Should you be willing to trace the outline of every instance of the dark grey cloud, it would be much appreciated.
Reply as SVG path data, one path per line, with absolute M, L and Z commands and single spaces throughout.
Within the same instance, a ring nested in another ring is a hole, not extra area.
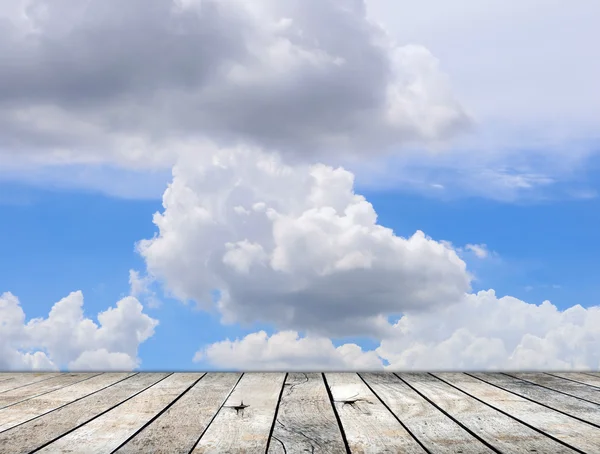
M 297 155 L 324 152 L 372 152 L 413 139 L 437 140 L 467 125 L 467 118 L 449 91 L 433 57 L 423 47 L 394 47 L 383 30 L 367 20 L 363 0 L 296 0 L 290 1 L 198 0 L 184 3 L 171 0 L 28 0 L 14 6 L 0 21 L 0 112 L 1 154 L 18 153 L 23 157 L 59 155 L 68 160 L 119 158 L 134 162 L 131 147 L 167 150 L 174 140 L 187 140 L 201 137 L 221 141 L 245 141 Z

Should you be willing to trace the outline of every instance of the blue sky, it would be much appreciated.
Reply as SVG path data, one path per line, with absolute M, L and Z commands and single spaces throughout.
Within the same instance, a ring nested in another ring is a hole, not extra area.
M 8 52 L 0 74 L 0 370 L 180 369 L 600 369 L 599 251 L 596 239 L 600 216 L 600 57 L 597 0 L 568 3 L 525 0 L 517 5 L 491 0 L 484 7 L 470 0 L 445 5 L 433 0 L 307 0 L 303 2 L 166 0 L 148 2 L 103 0 L 69 3 L 36 0 L 36 9 L 24 2 L 0 2 L 0 46 Z M 558 26 L 568 27 L 570 34 L 555 33 Z
M 578 303 L 586 307 L 595 305 L 600 286 L 594 271 L 600 268 L 600 245 L 594 240 L 600 220 L 600 199 L 549 200 L 542 202 L 509 203 L 474 197 L 458 197 L 448 200 L 399 191 L 363 191 L 377 211 L 380 223 L 393 229 L 400 236 L 410 236 L 417 228 L 436 239 L 450 241 L 456 245 L 483 243 L 498 255 L 488 260 L 481 260 L 471 255 L 465 256 L 470 269 L 476 276 L 474 290 L 495 288 L 499 295 L 512 295 L 537 305 L 548 298 L 562 310 Z M 135 243 L 143 238 L 150 238 L 158 231 L 151 221 L 153 212 L 162 210 L 161 200 L 129 199 L 110 196 L 91 190 L 42 188 L 20 183 L 5 183 L 0 184 L 3 217 L 11 221 L 0 223 L 0 249 L 2 256 L 10 259 L 0 261 L 0 286 L 18 295 L 28 318 L 46 317 L 53 303 L 74 290 L 82 290 L 85 297 L 85 316 L 92 318 L 129 292 L 128 269 L 144 269 L 144 261 L 135 251 Z M 197 348 L 226 338 L 240 338 L 258 329 L 274 332 L 272 326 L 260 324 L 243 327 L 237 324 L 221 326 L 218 315 L 195 310 L 189 305 L 167 298 L 159 308 L 149 309 L 149 313 L 161 320 L 156 334 L 139 348 L 143 369 L 181 370 L 193 368 L 212 369 L 209 363 L 194 364 L 191 360 Z M 334 343 L 355 341 L 365 348 L 375 348 L 378 343 L 369 338 L 351 337 Z

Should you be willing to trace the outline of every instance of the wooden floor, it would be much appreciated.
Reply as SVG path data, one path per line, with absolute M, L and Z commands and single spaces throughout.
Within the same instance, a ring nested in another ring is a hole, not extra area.
M 600 373 L 243 373 L 0 373 L 0 453 L 286 453 L 496 453 L 600 453 Z

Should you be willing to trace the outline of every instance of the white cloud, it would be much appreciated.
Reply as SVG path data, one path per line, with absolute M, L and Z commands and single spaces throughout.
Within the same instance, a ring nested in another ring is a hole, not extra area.
M 229 368 L 312 370 L 366 370 L 383 368 L 383 360 L 388 362 L 387 370 L 513 370 L 528 369 L 551 370 L 600 370 L 600 306 L 585 308 L 578 305 L 561 312 L 547 300 L 540 305 L 529 304 L 512 297 L 497 298 L 494 290 L 466 296 L 462 303 L 427 312 L 405 315 L 393 328 L 393 336 L 383 340 L 375 351 L 364 351 L 356 344 L 346 344 L 335 348 L 329 339 L 318 337 L 300 337 L 294 332 L 279 332 L 270 337 L 264 332 L 251 334 L 240 340 L 219 342 L 208 346 L 198 352 L 195 361 L 204 360 L 218 367 Z
M 368 20 L 362 0 L 220 1 L 131 0 L 125 5 L 119 0 L 90 0 L 73 5 L 70 1 L 24 0 L 0 11 L 5 26 L 0 31 L 0 46 L 7 62 L 1 76 L 0 107 L 0 161 L 46 164 L 109 163 L 143 168 L 170 165 L 178 151 L 194 146 L 199 136 L 226 142 L 243 141 L 278 150 L 295 158 L 307 155 L 374 154 L 400 143 L 441 141 L 467 126 L 467 117 L 454 97 L 436 59 L 420 45 L 397 46 L 383 30 Z
M 482 259 L 487 258 L 490 253 L 485 244 L 466 244 L 465 249 L 470 251 L 474 253 L 478 258 Z
M 279 332 L 269 337 L 264 330 L 234 341 L 227 340 L 215 343 L 196 353 L 194 361 L 207 361 L 211 364 L 224 369 L 255 370 L 299 370 L 303 371 L 316 370 L 383 370 L 383 364 L 375 352 L 364 352 L 357 344 L 346 344 L 336 348 L 329 339 L 320 337 L 300 337 L 297 332 L 289 331 Z
M 458 302 L 469 289 L 470 278 L 465 264 L 452 249 L 417 232 L 409 238 L 402 238 L 377 223 L 377 216 L 371 204 L 353 191 L 353 175 L 347 171 L 326 166 L 284 165 L 277 156 L 249 148 L 215 149 L 208 144 L 205 154 L 214 158 L 201 160 L 194 156 L 181 160 L 174 170 L 173 180 L 163 197 L 164 212 L 153 217 L 160 235 L 139 243 L 138 249 L 146 261 L 149 273 L 163 281 L 170 292 L 183 300 L 192 299 L 206 309 L 212 305 L 212 291 L 218 289 L 222 296 L 218 306 L 227 321 L 251 322 L 257 320 L 275 323 L 282 329 L 307 330 L 324 334 L 379 334 L 388 327 L 387 316 L 408 311 L 425 311 L 437 306 Z
M 600 306 L 585 308 L 577 305 L 561 311 L 547 300 L 540 305 L 529 304 L 509 296 L 499 298 L 491 291 L 468 295 L 462 303 L 427 313 L 405 315 L 395 326 L 396 338 L 383 340 L 376 352 L 390 362 L 390 368 L 407 369 L 571 369 L 600 369 Z
M 53 369 L 65 367 L 72 369 L 133 369 L 139 365 L 137 354 L 139 345 L 153 335 L 158 322 L 143 313 L 141 304 L 133 297 L 127 297 L 117 302 L 116 306 L 99 313 L 97 317 L 99 325 L 83 315 L 83 296 L 81 292 L 74 292 L 54 304 L 47 318 L 38 318 L 25 322 L 25 314 L 21 307 L 18 299 L 10 293 L 3 293 L 0 298 L 0 369 L 26 370 L 31 369 Z

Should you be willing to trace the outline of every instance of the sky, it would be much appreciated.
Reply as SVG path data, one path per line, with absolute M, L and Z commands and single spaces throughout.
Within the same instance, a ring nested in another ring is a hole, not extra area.
M 4 55 L 0 73 L 0 370 L 474 370 L 600 370 L 599 256 L 600 192 L 600 49 L 592 44 L 600 38 L 593 19 L 600 14 L 599 2 L 482 2 L 462 0 L 451 8 L 431 0 L 420 2 L 381 0 L 132 0 L 126 3 L 109 0 L 0 0 L 0 47 Z

